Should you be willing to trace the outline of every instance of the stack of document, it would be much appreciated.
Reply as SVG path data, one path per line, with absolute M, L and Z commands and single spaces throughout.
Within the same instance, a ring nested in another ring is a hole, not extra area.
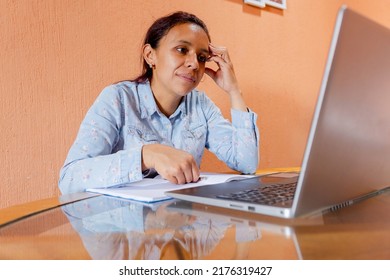
M 254 175 L 223 174 L 217 173 L 201 173 L 200 180 L 195 183 L 189 183 L 180 185 L 171 183 L 168 181 L 158 176 L 152 179 L 148 178 L 139 181 L 124 185 L 106 188 L 90 188 L 85 191 L 89 192 L 98 193 L 106 195 L 150 203 L 170 199 L 164 192 L 175 190 L 200 186 L 222 183 L 237 180 L 253 177 Z

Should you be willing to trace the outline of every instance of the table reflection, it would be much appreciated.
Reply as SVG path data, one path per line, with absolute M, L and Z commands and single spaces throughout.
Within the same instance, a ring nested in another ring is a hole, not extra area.
M 250 259 L 254 260 L 269 259 L 390 259 L 390 218 L 390 191 L 336 211 L 290 220 L 279 219 L 250 213 L 172 200 L 156 204 L 144 204 L 105 196 L 75 197 L 71 200 L 66 197 L 60 197 L 57 206 L 33 212 L 0 226 L 0 259 L 163 259 Z M 24 213 L 25 205 L 21 205 Z
M 245 258 L 250 248 L 250 243 L 261 238 L 261 232 L 258 224 L 239 219 L 232 220 L 227 216 L 214 214 L 192 209 L 191 204 L 172 200 L 156 204 L 146 204 L 104 196 L 83 200 L 76 203 L 63 206 L 63 210 L 73 227 L 80 236 L 87 251 L 93 259 L 144 259 L 149 260 L 169 258 L 190 259 L 204 259 L 208 257 L 226 236 L 227 231 L 234 231 L 235 251 L 234 258 Z

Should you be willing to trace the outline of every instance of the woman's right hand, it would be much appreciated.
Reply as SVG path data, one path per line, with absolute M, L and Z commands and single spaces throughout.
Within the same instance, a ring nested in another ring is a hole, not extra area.
M 186 152 L 166 145 L 158 144 L 150 144 L 148 145 L 144 145 L 142 149 L 142 170 L 153 168 L 165 179 L 175 184 L 183 184 L 192 182 L 196 182 L 199 180 L 200 172 L 195 160 L 193 156 Z

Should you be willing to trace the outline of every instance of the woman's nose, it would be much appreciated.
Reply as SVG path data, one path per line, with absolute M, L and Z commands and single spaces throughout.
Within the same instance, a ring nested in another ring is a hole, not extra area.
M 186 59 L 186 65 L 187 67 L 191 67 L 192 69 L 197 70 L 199 66 L 198 58 L 197 54 L 188 54 L 188 55 Z

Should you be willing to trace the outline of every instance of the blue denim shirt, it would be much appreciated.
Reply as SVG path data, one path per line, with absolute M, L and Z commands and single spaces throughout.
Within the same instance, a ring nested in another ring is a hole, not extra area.
M 245 173 L 255 173 L 258 163 L 258 129 L 256 125 L 257 116 L 253 111 L 243 112 L 231 109 L 232 119 L 231 123 L 223 117 L 218 107 L 202 92 L 194 90 L 184 97 L 174 114 L 168 117 L 161 113 L 156 103 L 149 83 L 120 82 L 105 88 L 87 113 L 81 125 L 76 139 L 69 152 L 65 163 L 60 172 L 59 186 L 62 193 L 70 193 L 83 191 L 87 188 L 109 187 L 142 180 L 146 174 L 142 172 L 141 151 L 143 145 L 158 143 L 168 145 L 191 153 L 199 166 L 204 152 L 204 147 L 208 149 L 232 169 Z

